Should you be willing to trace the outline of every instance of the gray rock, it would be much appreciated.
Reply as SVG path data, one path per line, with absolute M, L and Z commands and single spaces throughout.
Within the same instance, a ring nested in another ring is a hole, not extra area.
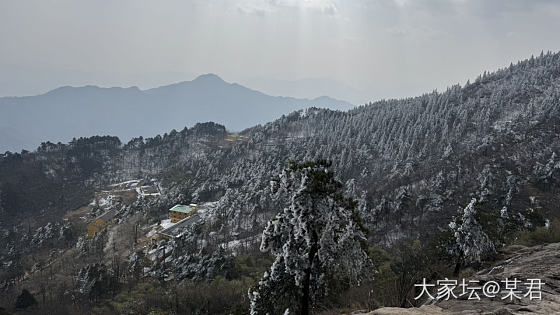
M 522 285 L 518 285 L 522 299 L 501 299 L 503 293 L 494 298 L 487 298 L 480 294 L 481 300 L 452 299 L 445 301 L 429 301 L 429 304 L 418 308 L 404 308 L 384 307 L 368 313 L 360 314 L 379 315 L 401 314 L 406 315 L 439 314 L 483 314 L 487 315 L 532 314 L 560 314 L 560 242 L 551 244 L 535 246 L 530 248 L 519 246 L 506 248 L 507 258 L 491 267 L 479 272 L 469 280 L 478 280 L 481 284 L 490 281 L 495 281 L 501 284 L 504 291 L 503 281 L 507 278 L 512 279 L 516 278 L 524 282 L 528 279 L 540 279 L 543 283 L 541 300 L 531 300 L 527 297 L 522 297 L 528 290 Z

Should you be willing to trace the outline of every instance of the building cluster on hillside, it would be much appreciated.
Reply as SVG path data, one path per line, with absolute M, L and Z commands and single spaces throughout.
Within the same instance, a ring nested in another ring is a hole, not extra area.
M 187 205 L 176 205 L 169 209 L 169 223 L 163 223 L 158 226 L 158 231 L 151 236 L 152 243 L 155 247 L 147 252 L 146 261 L 147 265 L 151 265 L 157 262 L 166 262 L 171 258 L 169 258 L 172 253 L 171 247 L 167 246 L 164 247 L 156 246 L 160 240 L 171 240 L 182 236 L 187 229 L 189 227 L 201 221 L 202 219 L 198 213 L 198 205 L 194 204 Z
M 226 137 L 226 141 L 236 142 L 241 141 L 247 140 L 248 138 L 247 136 L 236 134 L 238 133 L 234 133 L 232 134 L 228 134 Z
M 201 220 L 200 216 L 195 213 L 190 216 L 178 222 L 177 223 L 158 232 L 159 237 L 166 239 L 171 239 L 179 237 L 182 235 L 186 228 L 193 225 Z
M 158 182 L 154 179 L 144 180 L 136 179 L 109 185 L 107 190 L 96 192 L 94 199 L 89 206 L 95 209 L 107 210 L 105 212 L 97 217 L 91 222 L 87 226 L 88 237 L 93 237 L 98 233 L 107 227 L 118 213 L 117 208 L 124 204 L 129 204 L 135 200 L 151 196 L 158 196 L 161 194 Z
M 191 204 L 189 205 L 176 205 L 170 209 L 169 210 L 169 218 L 172 223 L 176 223 L 196 213 L 199 207 L 195 204 Z
M 94 237 L 97 233 L 101 231 L 109 224 L 110 224 L 117 213 L 117 209 L 112 209 L 108 211 L 99 216 L 92 222 L 87 226 L 88 237 Z
M 198 210 L 198 205 L 196 204 L 182 205 L 178 204 L 170 208 L 168 213 L 169 219 L 162 222 L 157 228 L 157 232 L 152 235 L 152 244 L 162 239 L 172 239 L 181 236 L 185 229 L 187 227 L 197 222 L 202 218 L 197 214 Z

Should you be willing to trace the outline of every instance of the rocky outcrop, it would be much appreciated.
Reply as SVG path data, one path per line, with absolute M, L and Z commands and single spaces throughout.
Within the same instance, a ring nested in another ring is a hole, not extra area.
M 508 258 L 496 264 L 492 267 L 481 271 L 468 280 L 478 280 L 481 285 L 494 280 L 502 285 L 500 294 L 493 298 L 488 298 L 480 293 L 481 300 L 467 300 L 468 294 L 458 298 L 441 301 L 433 300 L 429 301 L 423 306 L 419 308 L 381 308 L 366 314 L 373 315 L 403 314 L 407 315 L 426 314 L 494 314 L 498 315 L 515 314 L 560 314 L 560 243 L 554 243 L 527 248 L 520 246 L 510 247 L 506 255 Z M 518 285 L 520 299 L 501 299 L 507 294 L 503 284 L 504 279 L 518 279 L 523 283 L 530 279 L 541 279 L 544 284 L 541 289 L 541 300 L 531 299 L 523 296 L 527 293 L 527 287 Z M 457 288 L 455 292 L 460 293 L 461 288 Z

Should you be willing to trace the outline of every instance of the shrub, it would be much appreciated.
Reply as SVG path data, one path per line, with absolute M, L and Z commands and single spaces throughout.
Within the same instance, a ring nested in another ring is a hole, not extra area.
M 538 227 L 533 230 L 523 230 L 518 233 L 516 238 L 513 244 L 528 246 L 532 246 L 550 243 L 560 242 L 560 219 L 555 219 L 546 227 Z
M 37 302 L 34 297 L 27 289 L 23 289 L 21 294 L 17 297 L 15 305 L 16 309 L 25 309 L 31 306 L 36 305 L 37 305 Z

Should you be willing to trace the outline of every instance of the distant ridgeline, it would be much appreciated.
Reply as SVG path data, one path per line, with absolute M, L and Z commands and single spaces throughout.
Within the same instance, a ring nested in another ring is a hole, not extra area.
M 96 137 L 75 140 L 67 144 L 44 144 L 34 152 L 3 155 L 0 159 L 0 219 L 5 223 L 33 215 L 38 222 L 49 216 L 56 216 L 91 199 L 86 194 L 102 184 L 146 176 L 158 176 L 166 188 L 161 199 L 180 203 L 216 201 L 234 230 L 245 231 L 252 221 L 261 224 L 286 203 L 285 198 L 271 190 L 271 180 L 292 160 L 300 161 L 325 158 L 333 161 L 336 172 L 346 184 L 346 192 L 358 200 L 360 210 L 376 242 L 389 243 L 403 237 L 428 237 L 447 224 L 456 211 L 474 197 L 478 199 L 482 208 L 498 212 L 504 208 L 511 213 L 533 209 L 549 219 L 558 215 L 560 175 L 560 55 L 549 53 L 517 63 L 493 73 L 486 73 L 464 86 L 455 85 L 442 92 L 434 92 L 413 98 L 377 101 L 346 112 L 311 108 L 286 115 L 270 123 L 245 130 L 238 135 L 230 135 L 223 126 L 212 123 L 198 124 L 192 128 L 148 139 L 136 138 L 123 145 L 115 137 Z
M 268 95 L 245 87 L 235 83 L 226 82 L 215 74 L 202 75 L 191 81 L 186 81 L 147 90 L 141 90 L 136 87 L 124 88 L 105 88 L 94 86 L 75 87 L 65 86 L 40 95 L 19 97 L 0 97 L 0 107 L 2 111 L 0 118 L 0 152 L 19 150 L 23 148 L 30 149 L 39 144 L 39 139 L 65 142 L 74 137 L 102 134 L 110 134 L 127 140 L 134 137 L 160 134 L 172 129 L 207 121 L 212 121 L 223 124 L 233 130 L 239 130 L 275 119 L 283 114 L 308 107 L 314 107 L 334 109 L 349 109 L 355 107 L 350 103 L 325 96 L 307 99 Z

